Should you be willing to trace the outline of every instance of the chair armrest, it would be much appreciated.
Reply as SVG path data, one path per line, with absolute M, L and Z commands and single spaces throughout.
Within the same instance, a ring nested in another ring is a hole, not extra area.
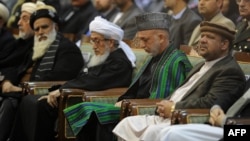
M 58 113 L 58 139 L 59 141 L 64 140 L 68 140 L 72 141 L 76 139 L 75 138 L 72 131 L 71 130 L 68 124 L 66 118 L 65 120 L 65 116 L 63 112 L 64 109 L 75 104 L 82 102 L 82 95 L 84 94 L 84 90 L 80 89 L 62 89 L 61 92 L 61 94 L 59 98 Z
M 124 99 L 122 102 L 120 116 L 120 120 L 128 116 L 138 115 L 147 114 L 153 114 L 155 113 L 156 103 L 161 101 L 163 99 Z
M 36 81 L 32 82 L 32 81 L 30 82 L 23 82 L 19 85 L 22 87 L 22 92 L 24 95 L 29 94 L 41 94 L 48 93 L 48 89 L 52 87 L 52 86 L 61 85 L 65 83 L 67 81 L 38 81 L 40 82 Z
M 171 124 L 180 124 L 197 123 L 203 123 L 208 122 L 210 114 L 210 109 L 177 109 L 173 111 L 171 118 Z
M 99 102 L 104 103 L 115 104 L 119 96 L 120 96 L 126 92 L 128 88 L 126 87 L 122 88 L 113 88 L 105 90 L 99 91 L 85 91 L 83 97 L 83 101 L 90 102 Z
M 250 125 L 250 117 L 230 117 L 228 118 L 227 119 L 225 125 Z
M 84 94 L 84 90 L 80 89 L 62 89 L 61 92 L 61 94 L 59 98 L 59 112 L 62 112 L 65 108 L 75 104 L 76 104 L 78 103 L 73 103 L 69 105 L 68 104 L 69 97 L 70 98 L 77 98 L 78 100 L 76 101 L 81 102 L 82 102 L 82 95 Z

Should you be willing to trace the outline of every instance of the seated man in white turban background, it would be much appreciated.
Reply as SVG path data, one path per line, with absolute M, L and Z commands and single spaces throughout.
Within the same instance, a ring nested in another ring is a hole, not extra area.
M 91 33 L 90 39 L 93 46 L 94 53 L 95 53 L 86 66 L 84 66 L 82 70 L 76 78 L 68 81 L 58 89 L 51 92 L 47 95 L 40 98 L 38 103 L 36 103 L 38 108 L 37 113 L 33 111 L 28 114 L 25 112 L 28 108 L 22 105 L 23 102 L 30 106 L 35 105 L 29 101 L 22 101 L 20 108 L 22 113 L 26 113 L 27 117 L 22 119 L 20 118 L 26 116 L 24 115 L 17 118 L 22 120 L 21 121 L 22 126 L 16 127 L 14 130 L 15 135 L 13 135 L 15 141 L 20 140 L 28 140 L 28 138 L 32 138 L 33 141 L 50 141 L 55 140 L 54 126 L 56 122 L 58 112 L 57 103 L 57 99 L 60 95 L 60 90 L 66 88 L 77 88 L 87 90 L 103 90 L 111 88 L 120 87 L 128 87 L 131 82 L 133 69 L 135 66 L 135 56 L 129 46 L 122 41 L 123 35 L 123 30 L 115 24 L 111 23 L 104 19 L 100 17 L 96 17 L 89 25 Z M 35 114 L 37 115 L 32 117 L 38 117 L 32 126 L 26 127 L 25 119 L 29 119 L 31 114 Z M 34 135 L 30 134 L 29 130 L 34 130 Z

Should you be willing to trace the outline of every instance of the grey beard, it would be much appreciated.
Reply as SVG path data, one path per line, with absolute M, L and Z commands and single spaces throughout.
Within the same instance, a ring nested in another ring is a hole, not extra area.
M 104 62 L 105 62 L 109 55 L 110 54 L 109 51 L 107 51 L 102 55 L 96 55 L 92 56 L 88 64 L 87 65 L 88 69 L 90 67 L 92 67 L 102 64 Z
M 34 50 L 33 54 L 32 59 L 34 61 L 43 56 L 46 52 L 50 46 L 56 38 L 56 30 L 54 29 L 48 34 L 44 36 L 47 36 L 47 40 L 43 41 L 39 41 L 39 37 L 35 36 L 34 39 L 34 43 L 33 52 Z

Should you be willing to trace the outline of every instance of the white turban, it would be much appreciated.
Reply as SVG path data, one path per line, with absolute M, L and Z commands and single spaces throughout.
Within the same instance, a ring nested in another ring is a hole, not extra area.
M 22 5 L 21 10 L 22 12 L 25 11 L 31 14 L 36 11 L 37 7 L 39 7 L 45 5 L 43 2 L 39 1 L 35 2 L 37 3 L 29 2 L 27 2 L 23 4 Z
M 93 31 L 101 34 L 110 38 L 111 39 L 117 40 L 119 43 L 119 47 L 123 50 L 130 61 L 133 67 L 135 67 L 136 56 L 135 55 L 131 48 L 124 42 L 122 41 L 124 33 L 124 31 L 117 25 L 108 21 L 100 16 L 98 16 L 90 23 L 89 28 L 91 32 Z
M 10 14 L 8 9 L 4 4 L 0 3 L 0 15 L 2 18 L 5 24 L 5 21 L 6 23 L 9 17 L 9 13 Z

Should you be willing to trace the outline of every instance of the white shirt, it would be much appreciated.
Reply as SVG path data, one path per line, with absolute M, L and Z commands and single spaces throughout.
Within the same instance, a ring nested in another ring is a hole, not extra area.
M 189 80 L 175 91 L 172 95 L 170 99 L 172 101 L 176 103 L 176 102 L 180 101 L 189 89 L 204 75 L 214 64 L 223 58 L 225 57 L 222 57 L 215 60 L 211 61 L 206 61 L 204 65 L 202 66 L 200 70 L 191 76 Z

